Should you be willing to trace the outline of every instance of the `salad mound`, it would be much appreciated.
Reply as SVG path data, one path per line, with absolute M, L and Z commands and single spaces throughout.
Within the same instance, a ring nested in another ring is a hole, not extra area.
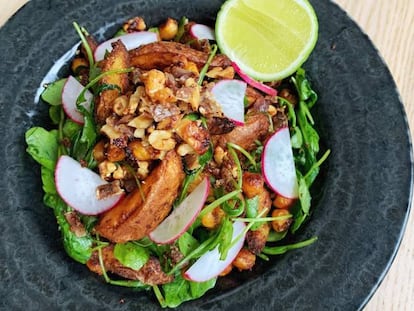
M 311 214 L 311 197 L 310 190 L 329 151 L 319 159 L 319 139 L 310 110 L 317 100 L 303 69 L 298 68 L 295 74 L 281 81 L 261 83 L 240 72 L 236 64 L 220 51 L 214 41 L 214 29 L 183 18 L 179 21 L 169 17 L 162 25 L 148 29 L 142 16 L 127 21 L 113 38 L 100 44 L 84 29 L 73 23 L 82 41 L 71 63 L 71 75 L 46 86 L 41 98 L 49 104 L 53 129 L 34 127 L 26 132 L 27 151 L 41 166 L 45 205 L 52 207 L 63 237 L 63 244 L 68 255 L 105 279 L 109 284 L 152 290 L 163 307 L 175 307 L 185 301 L 198 298 L 215 286 L 217 278 L 240 271 L 252 269 L 258 260 L 270 260 L 271 256 L 312 244 L 317 237 L 287 245 L 285 240 L 292 237 Z

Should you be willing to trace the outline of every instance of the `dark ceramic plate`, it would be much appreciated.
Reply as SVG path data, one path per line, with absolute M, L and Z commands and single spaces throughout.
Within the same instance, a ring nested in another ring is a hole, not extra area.
M 320 37 L 315 50 L 305 66 L 320 99 L 314 113 L 324 146 L 333 150 L 321 177 L 321 186 L 315 197 L 313 218 L 299 234 L 298 240 L 317 235 L 320 239 L 314 245 L 279 257 L 238 278 L 231 277 L 222 280 L 217 288 L 202 298 L 182 305 L 181 310 L 279 310 L 356 310 L 364 306 L 380 283 L 392 262 L 402 237 L 409 211 L 413 170 L 410 138 L 403 106 L 390 73 L 370 41 L 344 12 L 327 0 L 313 2 L 320 22 Z M 37 92 L 43 81 L 49 82 L 57 76 L 67 75 L 67 66 L 57 61 L 79 41 L 72 25 L 73 20 L 84 26 L 91 32 L 111 36 L 124 19 L 137 15 L 144 15 L 149 25 L 156 24 L 168 16 L 178 18 L 184 15 L 201 22 L 212 23 L 221 1 L 193 1 L 179 0 L 161 1 L 125 0 L 121 1 L 99 0 L 42 1 L 32 0 L 0 29 L 0 133 L 2 181 L 1 186 L 0 235 L 0 310 L 52 310 L 61 309 L 78 310 L 154 310 L 160 308 L 152 295 L 107 285 L 83 266 L 69 259 L 63 251 L 52 211 L 43 206 L 39 168 L 25 152 L 24 133 L 30 126 L 47 124 L 47 107 L 37 101 Z

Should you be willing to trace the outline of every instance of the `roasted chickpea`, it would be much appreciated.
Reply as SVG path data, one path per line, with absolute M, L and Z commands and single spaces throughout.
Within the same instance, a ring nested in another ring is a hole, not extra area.
M 105 160 L 106 159 L 105 152 L 105 144 L 104 140 L 100 140 L 94 147 L 93 152 L 93 158 L 99 163 Z
M 275 199 L 273 200 L 273 204 L 276 208 L 283 209 L 289 209 L 293 204 L 295 200 L 293 199 L 287 198 L 280 195 L 276 195 Z
M 146 24 L 143 18 L 138 16 L 128 20 L 126 23 L 124 23 L 122 27 L 124 31 L 129 33 L 133 32 L 142 31 L 146 29 Z
M 283 232 L 287 230 L 290 226 L 293 220 L 291 219 L 293 218 L 285 218 L 287 219 L 273 220 L 272 223 L 272 228 L 277 232 Z M 290 215 L 289 211 L 286 209 L 274 209 L 272 213 L 272 217 L 286 216 Z
M 233 269 L 233 265 L 231 264 L 227 266 L 219 275 L 220 276 L 225 276 L 229 274 L 232 270 Z
M 262 193 L 264 188 L 264 181 L 261 175 L 256 173 L 246 172 L 243 173 L 242 188 L 243 192 L 248 198 L 252 198 Z
M 225 214 L 225 213 L 220 207 L 216 207 L 214 210 L 209 213 L 208 213 L 202 217 L 201 222 L 203 226 L 207 228 L 212 229 L 218 226 L 220 223 Z
M 254 266 L 256 258 L 256 255 L 252 253 L 252 252 L 245 248 L 242 248 L 232 263 L 232 265 L 240 270 L 250 270 Z
M 169 18 L 163 23 L 163 24 L 159 26 L 159 34 L 161 39 L 164 40 L 171 40 L 177 35 L 178 29 L 178 23 L 175 19 Z

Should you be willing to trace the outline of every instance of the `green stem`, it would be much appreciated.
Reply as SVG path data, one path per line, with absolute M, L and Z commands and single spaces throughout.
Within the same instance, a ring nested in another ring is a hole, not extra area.
M 330 149 L 328 149 L 320 159 L 315 163 L 312 166 L 308 171 L 304 177 L 305 180 L 306 178 L 312 173 L 314 169 L 321 166 L 323 162 L 327 159 L 330 154 Z
M 220 205 L 224 202 L 230 199 L 231 199 L 237 195 L 242 191 L 240 190 L 235 190 L 231 192 L 230 192 L 214 201 L 205 207 L 199 214 L 198 219 L 200 219 L 205 215 L 210 212 L 215 208 Z
M 262 252 L 265 254 L 272 255 L 278 255 L 283 254 L 290 250 L 302 248 L 310 245 L 314 243 L 318 238 L 316 237 L 311 237 L 313 238 L 296 243 L 287 245 L 271 247 L 265 247 Z
M 242 189 L 242 171 L 241 164 L 236 152 L 235 151 L 230 144 L 227 144 L 228 150 L 230 153 L 235 163 L 236 164 L 238 177 L 237 186 L 238 189 Z
M 85 29 L 80 27 L 76 22 L 73 22 L 73 25 L 81 40 L 84 47 L 86 51 L 89 63 L 89 65 L 91 68 L 94 64 L 94 59 L 92 51 L 86 38 L 84 34 L 85 33 L 87 33 Z
M 270 221 L 283 220 L 292 218 L 292 215 L 288 214 L 290 215 L 283 215 L 274 217 L 270 217 L 256 218 L 258 217 L 252 218 L 242 218 L 244 217 L 238 218 L 233 218 L 234 221 L 251 222 L 261 222 Z
M 200 70 L 200 75 L 198 81 L 198 85 L 200 85 L 201 86 L 205 76 L 215 55 L 216 55 L 218 48 L 216 44 L 212 44 L 212 49 L 206 63 L 203 67 L 201 71 Z
M 257 163 L 252 155 L 243 148 L 240 146 L 236 144 L 229 142 L 228 141 L 227 146 L 232 148 L 235 149 L 243 154 L 254 167 L 256 170 L 257 166 Z

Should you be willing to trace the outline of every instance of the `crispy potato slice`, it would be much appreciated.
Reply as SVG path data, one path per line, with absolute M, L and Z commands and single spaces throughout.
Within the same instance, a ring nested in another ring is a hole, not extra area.
M 96 115 L 98 123 L 103 124 L 108 116 L 112 115 L 113 109 L 113 102 L 120 94 L 124 94 L 129 87 L 128 73 L 120 73 L 116 74 L 109 74 L 104 76 L 100 81 L 101 85 L 116 85 L 121 90 L 115 89 L 103 90 L 97 100 L 96 109 Z M 113 43 L 113 49 L 101 63 L 102 72 L 119 69 L 125 69 L 130 67 L 129 53 L 123 43 L 120 40 Z
M 165 157 L 161 162 L 150 174 L 144 182 L 141 188 L 142 193 L 137 189 L 124 198 L 122 201 L 109 211 L 103 214 L 96 227 L 96 231 L 105 238 L 117 243 L 123 243 L 132 240 L 138 240 L 150 233 L 169 213 L 173 202 L 177 196 L 179 188 L 184 178 L 184 174 L 181 159 L 173 149 Z
M 183 64 L 185 65 L 188 61 L 195 63 L 200 70 L 205 64 L 209 56 L 208 53 L 196 50 L 186 45 L 176 42 L 160 41 L 148 44 L 147 44 L 132 50 L 129 53 L 132 66 L 148 70 L 156 68 L 162 70 L 167 67 L 172 65 Z M 231 66 L 231 62 L 226 55 L 219 54 L 215 56 L 211 63 L 210 67 L 224 67 Z

